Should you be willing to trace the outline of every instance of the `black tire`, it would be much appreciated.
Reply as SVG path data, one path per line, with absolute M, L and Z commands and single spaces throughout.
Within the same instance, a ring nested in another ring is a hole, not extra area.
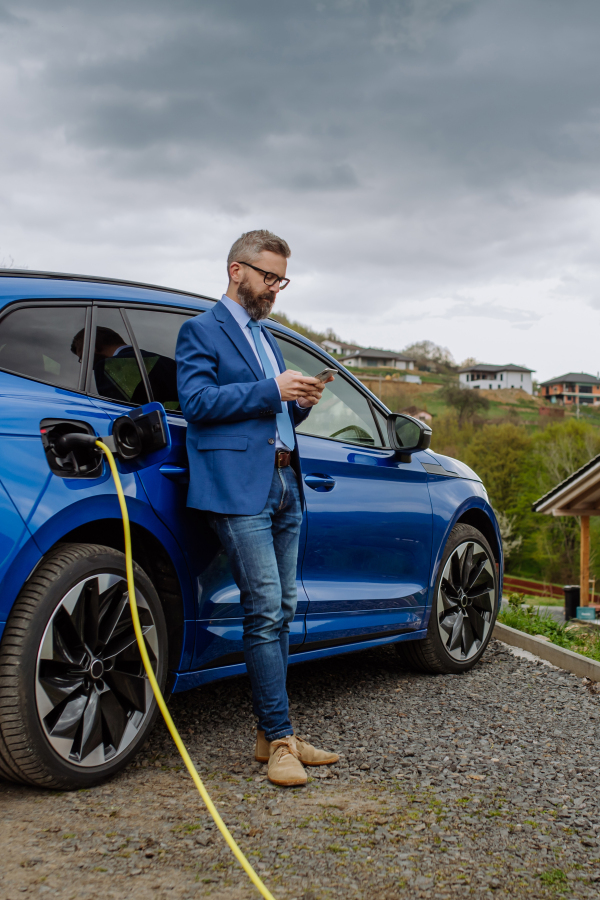
M 89 787 L 113 776 L 129 762 L 149 735 L 158 711 L 142 666 L 128 606 L 124 555 L 112 548 L 89 544 L 63 544 L 51 551 L 25 583 L 10 614 L 0 647 L 0 772 L 8 779 L 47 788 L 72 789 Z M 143 569 L 133 566 L 140 617 L 157 679 L 163 689 L 167 672 L 167 635 L 164 615 L 158 595 Z
M 460 524 L 454 527 L 447 541 L 434 589 L 432 607 L 426 638 L 418 641 L 398 642 L 395 646 L 402 663 L 408 668 L 432 674 L 461 673 L 469 670 L 480 660 L 491 637 L 497 613 L 498 579 L 494 555 L 488 542 L 481 532 L 471 526 Z

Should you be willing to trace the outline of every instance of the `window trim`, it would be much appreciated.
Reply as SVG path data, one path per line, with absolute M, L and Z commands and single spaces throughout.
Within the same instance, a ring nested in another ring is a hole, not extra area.
M 80 374 L 77 388 L 56 384 L 40 378 L 0 366 L 0 371 L 44 385 L 76 394 L 86 395 L 85 391 L 81 386 L 83 379 L 82 374 L 86 369 L 86 350 L 89 350 L 89 337 L 90 309 L 94 302 L 89 299 L 54 298 L 46 300 L 38 298 L 30 300 L 25 298 L 14 301 L 4 307 L 0 312 L 0 325 L 5 318 L 21 309 L 42 308 L 54 308 L 73 307 L 85 309 L 84 322 L 84 344 Z
M 355 446 L 372 449 L 391 450 L 385 444 L 385 440 L 382 434 L 377 418 L 374 413 L 375 408 L 385 417 L 386 421 L 390 413 L 378 407 L 378 405 L 374 404 L 370 395 L 362 384 L 357 384 L 350 378 L 348 378 L 346 372 L 338 368 L 339 375 L 365 399 L 369 407 L 378 434 L 381 441 L 381 447 L 358 444 L 351 441 L 320 435 L 312 435 L 308 434 L 305 436 L 326 440 L 330 440 L 338 443 L 351 444 Z M 317 355 L 312 347 L 308 347 L 302 342 L 292 337 L 286 333 L 281 333 L 276 331 L 270 327 L 266 326 L 275 338 L 279 334 L 283 340 L 287 340 L 307 352 Z M 329 365 L 330 360 L 321 356 L 320 361 Z
M 120 312 L 126 327 L 131 344 L 133 348 L 147 396 L 149 403 L 154 401 L 153 391 L 150 384 L 149 377 L 140 352 L 136 337 L 128 317 L 125 309 L 121 307 Z

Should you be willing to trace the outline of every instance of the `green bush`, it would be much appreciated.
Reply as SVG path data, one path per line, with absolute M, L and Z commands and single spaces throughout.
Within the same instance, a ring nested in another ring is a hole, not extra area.
M 552 643 L 600 662 L 600 630 L 595 626 L 576 622 L 570 623 L 559 623 L 546 611 L 524 604 L 524 594 L 510 593 L 508 600 L 508 608 L 502 609 L 498 616 L 498 622 L 528 634 L 547 637 Z

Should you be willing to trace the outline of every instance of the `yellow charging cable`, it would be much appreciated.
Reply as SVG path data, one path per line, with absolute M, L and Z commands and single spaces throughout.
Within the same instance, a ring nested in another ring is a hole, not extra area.
M 99 439 L 96 444 L 106 455 L 114 480 L 121 510 L 124 530 L 127 581 L 131 614 L 135 633 L 143 664 L 159 708 L 169 731 L 203 801 L 232 852 L 254 885 L 266 900 L 276 900 L 256 873 L 236 843 L 213 803 L 190 757 L 171 717 L 152 668 L 141 628 L 135 596 L 130 526 L 126 501 L 112 451 Z

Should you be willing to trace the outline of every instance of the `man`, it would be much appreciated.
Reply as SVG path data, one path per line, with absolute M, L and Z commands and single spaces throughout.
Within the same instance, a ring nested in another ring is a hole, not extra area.
M 321 397 L 324 383 L 286 368 L 278 345 L 260 322 L 270 314 L 278 292 L 289 284 L 286 272 L 290 250 L 286 242 L 267 230 L 244 233 L 232 246 L 227 261 L 229 281 L 227 291 L 213 309 L 183 324 L 177 344 L 178 391 L 182 411 L 188 422 L 187 442 L 190 470 L 189 506 L 208 511 L 209 521 L 227 553 L 244 612 L 244 651 L 258 723 L 255 759 L 268 762 L 268 777 L 273 783 L 286 786 L 306 784 L 307 776 L 303 766 L 335 763 L 339 756 L 317 749 L 295 735 L 290 722 L 286 684 L 290 624 L 296 609 L 296 571 L 303 496 L 294 426 L 303 421 Z

